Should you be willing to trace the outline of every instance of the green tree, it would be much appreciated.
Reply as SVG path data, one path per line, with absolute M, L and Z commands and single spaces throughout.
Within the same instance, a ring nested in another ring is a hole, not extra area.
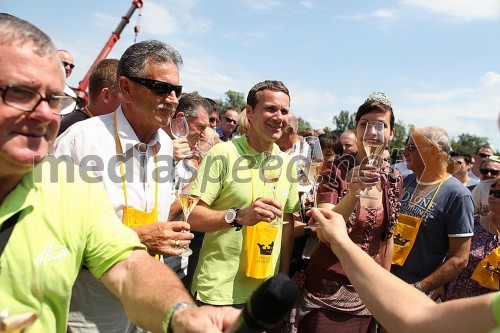
M 220 99 L 215 99 L 215 100 L 219 106 L 220 110 L 222 111 L 229 107 L 234 107 L 238 110 L 241 111 L 246 105 L 246 101 L 244 93 L 228 90 L 225 94 L 226 98 L 224 101 Z
M 303 119 L 304 118 L 298 117 L 298 133 L 299 133 L 305 129 L 307 128 L 311 128 L 311 127 L 310 123 Z
M 405 143 L 407 138 L 409 134 L 409 128 L 413 127 L 415 126 L 411 125 L 411 124 L 407 126 L 403 121 L 399 120 L 397 121 L 396 121 L 394 125 L 395 133 L 392 141 L 390 142 L 389 143 L 389 147 L 391 151 L 395 148 L 404 148 Z
M 323 129 L 325 132 L 325 134 L 334 134 L 335 136 L 335 131 L 332 129 L 328 127 L 326 127 Z
M 453 138 L 451 144 L 453 150 L 461 150 L 467 152 L 473 156 L 477 148 L 481 146 L 489 145 L 488 139 L 485 137 L 481 137 L 474 135 L 463 133 L 458 136 L 458 139 Z
M 334 123 L 336 129 L 332 132 L 335 134 L 340 136 L 344 131 L 350 129 L 354 129 L 355 127 L 355 113 L 349 113 L 349 111 L 343 110 L 341 110 L 338 116 L 334 116 L 333 119 L 333 125 Z

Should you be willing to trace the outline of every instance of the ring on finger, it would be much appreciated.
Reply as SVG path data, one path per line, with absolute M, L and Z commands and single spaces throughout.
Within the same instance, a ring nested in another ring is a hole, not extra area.
M 179 241 L 177 240 L 175 240 L 175 246 L 177 249 L 179 245 Z

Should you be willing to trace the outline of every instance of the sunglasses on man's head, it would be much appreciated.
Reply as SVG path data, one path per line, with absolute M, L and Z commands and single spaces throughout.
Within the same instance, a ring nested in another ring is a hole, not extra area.
M 66 62 L 67 61 L 62 61 L 62 62 L 64 66 L 65 67 L 69 66 L 72 70 L 75 66 L 74 64 Z
M 155 94 L 161 96 L 165 96 L 170 95 L 171 92 L 174 91 L 177 97 L 180 97 L 182 93 L 182 86 L 174 85 L 167 82 L 150 79 L 136 77 L 124 76 L 128 79 L 134 82 L 143 86 Z
M 489 194 L 489 195 L 493 195 L 494 197 L 498 199 L 499 197 L 500 199 L 500 190 L 498 190 L 490 189 Z
M 237 124 L 237 120 L 233 119 L 229 117 L 225 116 L 224 118 L 226 121 L 235 125 Z
M 487 175 L 489 173 L 493 176 L 497 176 L 500 172 L 500 170 L 488 169 L 486 168 L 482 168 L 479 170 L 482 175 Z
M 483 158 L 487 158 L 491 156 L 491 155 L 483 153 L 478 153 L 479 156 Z

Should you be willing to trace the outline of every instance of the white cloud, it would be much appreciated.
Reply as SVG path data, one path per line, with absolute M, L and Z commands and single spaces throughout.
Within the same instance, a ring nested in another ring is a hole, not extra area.
M 141 28 L 144 32 L 149 33 L 155 35 L 169 35 L 178 32 L 180 27 L 175 16 L 171 14 L 167 7 L 158 4 L 154 2 L 148 2 L 146 7 L 145 5 L 143 9 L 144 14 L 140 23 Z
M 270 11 L 277 7 L 280 7 L 285 5 L 283 1 L 279 0 L 241 0 L 240 2 L 245 6 L 253 10 L 260 11 Z
M 500 86 L 500 74 L 498 73 L 492 72 L 488 72 L 481 78 L 481 82 L 484 86 L 489 87 L 491 87 Z
M 468 21 L 478 19 L 487 19 L 492 20 L 500 18 L 500 2 L 497 0 L 452 0 L 400 0 L 401 4 L 413 6 L 425 9 L 431 12 L 444 15 L 456 20 L 461 20 Z
M 300 1 L 300 5 L 303 7 L 311 9 L 314 8 L 314 4 L 310 1 Z
M 489 72 L 479 78 L 477 86 L 472 88 L 464 88 L 451 91 L 436 91 L 432 92 L 422 91 L 403 92 L 398 97 L 398 101 L 395 107 L 396 111 L 396 118 L 402 120 L 407 124 L 413 124 L 418 127 L 433 125 L 441 127 L 448 131 L 451 137 L 457 138 L 459 134 L 466 133 L 488 138 L 490 144 L 500 150 L 500 139 L 498 125 L 498 119 L 500 108 L 500 95 L 497 90 L 500 85 L 500 74 L 493 72 Z
M 156 35 L 170 35 L 176 33 L 188 33 L 193 35 L 197 35 L 206 33 L 212 28 L 212 23 L 209 19 L 193 16 L 192 12 L 198 1 L 194 0 L 186 0 L 178 1 L 149 1 L 143 8 L 144 14 L 142 18 L 141 27 L 144 31 Z
M 457 89 L 459 90 L 449 91 L 427 92 L 402 92 L 401 95 L 404 99 L 411 102 L 428 103 L 440 103 L 452 101 L 462 96 L 466 95 L 470 95 L 476 92 L 472 89 L 468 88 Z
M 378 9 L 371 12 L 361 14 L 342 16 L 338 17 L 341 19 L 348 20 L 367 20 L 371 19 L 388 20 L 392 20 L 398 17 L 397 16 L 398 11 L 394 9 Z

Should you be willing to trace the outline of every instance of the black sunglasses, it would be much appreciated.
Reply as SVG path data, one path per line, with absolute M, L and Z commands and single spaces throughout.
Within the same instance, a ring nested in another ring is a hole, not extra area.
M 407 150 L 409 152 L 415 152 L 417 149 L 417 145 L 415 144 L 406 144 L 405 146 L 405 150 Z M 419 148 L 426 147 L 428 146 L 426 146 L 420 145 Z
M 75 66 L 75 65 L 71 63 L 65 62 L 67 61 L 62 61 L 64 67 L 69 66 L 72 70 Z
M 210 123 L 218 121 L 218 119 L 214 117 L 210 117 L 209 120 L 209 122 L 212 122 Z
M 226 121 L 231 123 L 235 125 L 237 124 L 237 120 L 233 119 L 229 117 L 225 116 L 224 118 Z
M 170 95 L 173 90 L 178 98 L 182 93 L 182 86 L 174 85 L 163 81 L 159 81 L 151 79 L 142 78 L 129 76 L 124 76 L 128 79 L 134 82 L 143 86 L 155 94 L 161 96 L 165 96 Z
M 478 153 L 479 156 L 483 158 L 487 158 L 491 156 L 492 155 L 490 155 L 483 153 Z
M 489 195 L 493 195 L 494 197 L 498 199 L 499 197 L 500 199 L 500 190 L 496 190 L 490 189 L 489 194 Z
M 482 168 L 479 170 L 482 175 L 487 175 L 489 173 L 493 176 L 497 176 L 500 172 L 500 170 L 488 169 L 486 168 Z

